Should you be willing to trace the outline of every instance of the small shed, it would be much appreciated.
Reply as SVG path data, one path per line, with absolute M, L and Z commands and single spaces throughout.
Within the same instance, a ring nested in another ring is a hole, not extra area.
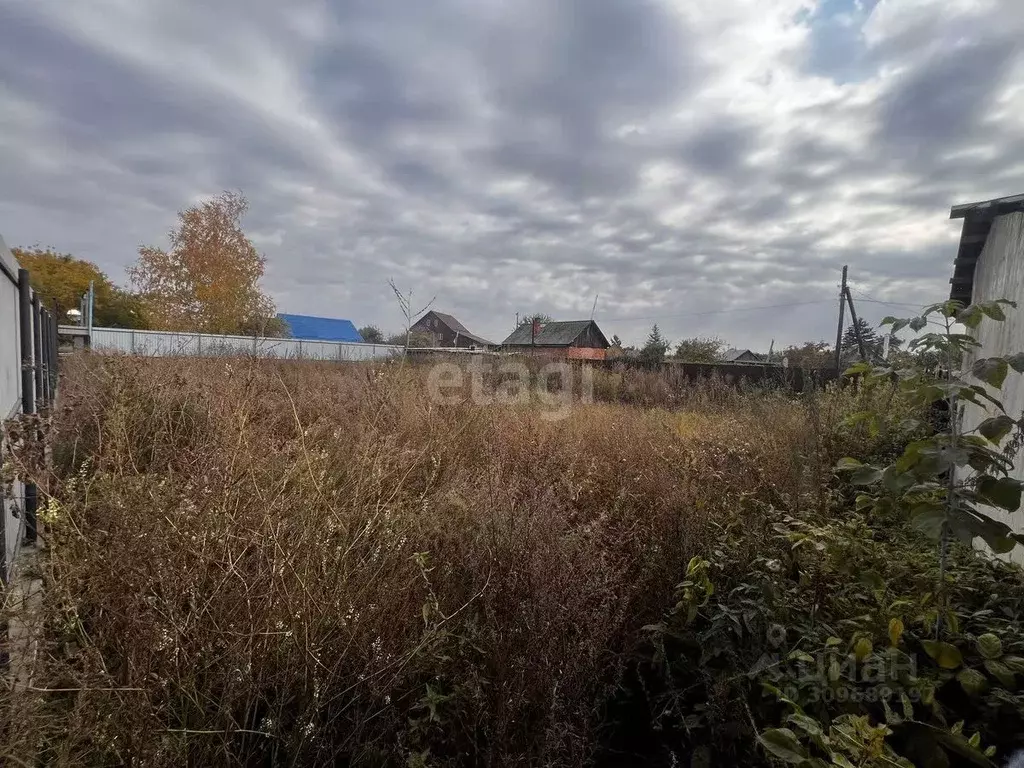
M 502 346 L 506 351 L 519 352 L 543 352 L 552 353 L 572 359 L 581 359 L 604 360 L 610 344 L 594 320 L 577 320 L 524 323 L 502 342 Z

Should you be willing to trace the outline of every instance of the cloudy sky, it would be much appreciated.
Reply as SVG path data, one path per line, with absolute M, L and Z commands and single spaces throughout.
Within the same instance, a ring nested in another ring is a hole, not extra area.
M 834 337 L 838 275 L 846 262 L 861 310 L 871 320 L 908 310 L 875 302 L 922 303 L 946 297 L 959 223 L 947 220 L 950 204 L 1024 192 L 1024 13 L 1018 0 L 191 0 L 0 0 L 0 232 L 10 245 L 46 244 L 91 260 L 120 282 L 140 243 L 162 244 L 179 208 L 226 188 L 241 188 L 252 203 L 246 227 L 269 261 L 265 284 L 281 311 L 337 316 L 396 330 L 402 320 L 385 282 L 390 276 L 476 332 L 500 341 L 512 328 L 516 312 L 543 311 L 561 320 L 588 317 L 598 294 L 596 318 L 608 334 L 639 342 L 655 320 L 670 338 L 713 334 L 744 348 Z

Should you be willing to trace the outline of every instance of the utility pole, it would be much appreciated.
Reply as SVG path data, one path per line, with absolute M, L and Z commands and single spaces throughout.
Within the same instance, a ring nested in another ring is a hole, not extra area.
M 843 335 L 844 325 L 845 301 L 847 292 L 847 282 L 848 266 L 844 265 L 842 271 L 842 276 L 841 287 L 839 295 L 839 315 L 837 337 L 835 348 L 835 366 L 837 370 L 841 370 L 842 339 Z
M 851 318 L 853 322 L 853 326 L 858 346 L 860 356 L 863 361 L 867 361 L 867 356 L 853 301 L 852 296 L 848 288 L 846 288 L 846 298 L 848 302 L 851 314 Z
M 87 325 L 90 337 L 93 325 L 93 320 L 95 299 L 94 282 L 91 280 L 89 284 L 88 297 L 88 304 Z

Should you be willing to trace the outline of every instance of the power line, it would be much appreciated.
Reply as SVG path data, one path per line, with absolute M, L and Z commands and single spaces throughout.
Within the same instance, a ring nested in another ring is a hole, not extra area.
M 780 304 L 745 307 L 666 315 L 639 317 L 602 318 L 602 322 L 618 322 L 641 321 L 679 318 L 692 317 L 741 312 L 794 307 L 818 304 L 831 303 L 831 300 L 817 300 L 815 301 L 795 302 Z
M 866 302 L 890 306 L 915 308 L 919 310 L 924 308 L 929 305 L 895 302 L 888 302 L 875 299 L 870 297 L 861 290 L 854 288 L 853 290 L 860 294 L 862 298 L 860 300 Z M 944 323 L 938 321 L 930 318 L 926 320 L 929 325 L 933 325 L 941 327 L 945 327 Z
M 894 302 L 879 300 L 873 297 L 861 290 L 853 287 L 852 290 L 859 294 L 862 301 L 890 306 L 909 307 L 920 309 L 929 305 L 921 304 L 915 304 L 899 302 Z

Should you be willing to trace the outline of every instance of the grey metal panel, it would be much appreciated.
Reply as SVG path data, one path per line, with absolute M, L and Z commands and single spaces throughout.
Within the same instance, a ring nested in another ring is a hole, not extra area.
M 0 276 L 6 275 L 8 279 L 16 284 L 18 279 L 19 264 L 13 254 L 8 248 L 1 235 L 0 237 Z
M 1001 323 L 985 319 L 975 332 L 975 336 L 982 346 L 968 355 L 964 365 L 969 368 L 976 358 L 1002 356 L 1024 351 L 1024 213 L 1013 213 L 997 217 L 994 221 L 975 271 L 973 301 L 977 303 L 1005 298 L 1018 302 L 1018 308 L 1003 307 L 1007 319 Z M 1000 398 L 1012 418 L 1019 418 L 1024 409 L 1024 376 L 1011 372 L 1005 383 Z M 1024 532 L 1024 516 L 1021 512 L 1009 513 L 991 507 L 984 509 L 987 514 L 1009 525 L 1018 533 Z M 964 413 L 963 427 L 965 431 L 975 429 L 988 414 L 982 409 L 967 403 Z M 1012 476 L 1024 481 L 1024 456 L 1017 454 Z M 1018 547 L 1006 557 L 1024 565 L 1024 551 Z
M 254 340 L 254 355 L 261 357 L 275 358 L 282 357 L 287 357 L 291 348 L 291 344 L 289 340 L 274 338 L 258 338 Z
M 298 355 L 301 359 L 318 360 L 329 360 L 337 357 L 338 351 L 338 342 L 333 342 L 296 340 Z
M 18 263 L 0 237 L 0 419 L 6 419 L 21 411 L 21 363 L 18 276 Z M 14 514 L 16 507 L 21 509 L 25 486 L 18 481 L 12 485 L 10 497 L 0 495 L 0 513 L 2 517 L 4 536 L 4 563 L 8 572 L 2 575 L 7 578 L 18 551 L 23 534 L 22 517 Z M 4 458 L 0 449 L 0 461 Z
M 5 418 L 15 407 L 20 407 L 21 391 L 21 357 L 20 346 L 18 288 L 17 284 L 9 280 L 7 274 L 0 272 L 0 418 Z
M 198 335 L 199 351 L 202 356 L 236 356 L 252 354 L 253 338 L 233 336 Z
M 338 359 L 344 361 L 360 361 L 376 359 L 387 359 L 402 355 L 403 348 L 398 346 L 366 344 L 338 343 Z

